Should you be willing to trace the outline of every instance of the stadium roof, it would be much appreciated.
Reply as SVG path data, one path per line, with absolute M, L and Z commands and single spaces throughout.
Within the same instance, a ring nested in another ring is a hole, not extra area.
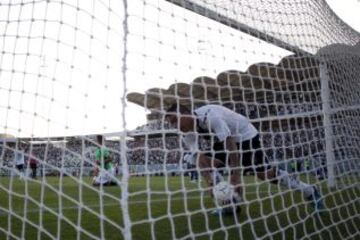
M 129 101 L 151 110 L 160 110 L 165 109 L 169 106 L 178 101 L 183 104 L 188 105 L 192 103 L 196 106 L 210 103 L 231 101 L 250 102 L 260 102 L 267 98 L 264 92 L 271 91 L 282 91 L 295 92 L 301 89 L 311 89 L 314 85 L 309 83 L 319 80 L 318 62 L 315 57 L 307 57 L 295 55 L 291 55 L 284 58 L 276 65 L 269 63 L 259 63 L 251 65 L 245 72 L 234 70 L 230 70 L 222 72 L 215 78 L 204 76 L 196 77 L 190 84 L 182 83 L 177 83 L 170 85 L 168 89 L 154 88 L 149 89 L 144 93 L 132 92 L 126 95 Z
M 343 44 L 333 44 L 322 48 L 318 51 L 317 56 L 325 58 L 328 61 L 337 61 L 341 62 L 350 60 L 348 64 L 352 65 L 353 63 L 360 64 L 358 61 L 360 60 L 360 40 L 356 45 L 352 46 L 347 45 Z M 354 57 L 355 58 L 359 59 L 354 61 Z
M 244 72 L 236 70 L 230 70 L 222 72 L 215 78 L 204 76 L 200 76 L 194 79 L 190 84 L 182 83 L 177 83 L 170 85 L 168 89 L 156 88 L 148 89 L 145 93 L 131 92 L 127 95 L 128 101 L 135 103 L 148 109 L 162 111 L 178 101 L 182 104 L 198 106 L 211 103 L 228 102 L 245 102 L 249 103 L 274 102 L 274 93 L 289 94 L 297 94 L 321 89 L 320 85 L 319 66 L 320 61 L 326 61 L 327 63 L 337 65 L 347 61 L 346 67 L 353 68 L 353 64 L 359 64 L 360 60 L 360 42 L 353 46 L 342 44 L 333 44 L 320 49 L 317 54 L 312 56 L 292 55 L 285 57 L 276 65 L 269 63 L 257 63 L 252 65 Z

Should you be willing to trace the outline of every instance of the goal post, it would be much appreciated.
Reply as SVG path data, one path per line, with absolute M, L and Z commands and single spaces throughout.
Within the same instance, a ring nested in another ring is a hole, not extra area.
M 360 173 L 360 34 L 348 26 L 334 14 L 325 0 L 277 1 L 253 0 L 133 0 L 129 1 L 79 0 L 12 0 L 0 2 L 0 239 L 215 239 L 358 239 L 360 235 Z
M 334 149 L 333 144 L 333 132 L 331 124 L 331 116 L 330 95 L 329 82 L 330 80 L 326 63 L 321 62 L 319 66 L 320 70 L 321 88 L 322 103 L 323 115 L 323 120 L 325 139 L 325 149 L 327 162 L 328 180 L 328 187 L 334 188 L 336 186 L 334 169 L 335 163 L 335 158 L 333 150 Z
M 352 96 L 350 94 L 342 101 L 336 97 L 336 88 L 337 82 L 343 83 L 343 91 L 349 91 L 353 84 L 346 86 L 346 81 L 352 82 L 349 78 L 353 73 L 343 75 L 337 72 L 339 68 L 343 68 L 343 66 L 347 66 L 356 75 L 359 70 L 352 67 L 354 63 L 356 65 L 359 60 L 358 58 L 359 50 L 356 46 L 350 47 L 345 45 L 337 44 L 330 47 L 326 47 L 320 50 L 318 54 L 320 61 L 320 72 L 321 86 L 322 106 L 324 126 L 325 136 L 325 144 L 328 173 L 328 187 L 332 188 L 336 187 L 336 158 L 334 153 L 336 152 L 337 145 L 344 145 L 338 143 L 336 139 L 338 133 L 334 134 L 334 129 L 336 132 L 336 118 L 346 121 L 342 116 L 337 116 L 347 111 L 352 111 L 356 112 L 358 108 L 355 100 L 350 100 Z M 344 123 L 344 128 L 351 128 L 351 127 Z

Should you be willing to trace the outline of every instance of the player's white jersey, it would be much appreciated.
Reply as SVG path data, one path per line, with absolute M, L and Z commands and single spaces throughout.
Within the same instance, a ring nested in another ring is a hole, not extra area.
M 23 151 L 15 151 L 15 164 L 18 165 L 25 164 L 24 153 Z
M 257 129 L 252 125 L 248 118 L 229 109 L 225 107 L 217 105 L 207 105 L 194 110 L 194 111 L 198 118 L 198 123 L 200 128 L 209 130 L 209 131 L 213 132 L 220 141 L 224 141 L 228 137 L 233 137 L 236 142 L 240 142 L 245 141 L 251 139 L 257 135 L 258 133 Z

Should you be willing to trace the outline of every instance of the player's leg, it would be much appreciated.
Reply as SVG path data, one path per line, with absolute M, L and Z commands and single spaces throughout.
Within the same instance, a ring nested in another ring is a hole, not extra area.
M 268 180 L 272 183 L 279 183 L 283 187 L 287 188 L 301 191 L 304 195 L 307 200 L 312 201 L 313 207 L 317 210 L 325 209 L 319 189 L 315 185 L 311 185 L 304 182 L 300 180 L 295 176 L 290 174 L 286 171 L 280 169 L 272 168 L 262 172 L 257 172 L 258 177 L 263 180 Z
M 241 202 L 242 196 L 241 176 L 240 164 L 241 162 L 241 157 L 240 155 L 238 159 L 237 157 L 235 161 L 235 158 L 229 158 L 230 178 L 230 182 L 234 187 L 234 192 L 233 196 L 231 200 L 232 206 L 228 211 L 227 213 L 238 212 L 240 212 L 241 208 L 240 209 L 239 203 Z
M 19 168 L 20 174 L 20 179 L 24 179 L 25 177 L 25 171 L 24 164 L 21 164 Z
M 216 209 L 211 213 L 217 215 L 221 214 L 232 215 L 236 212 L 240 212 L 240 208 L 239 204 L 241 199 L 241 195 L 242 189 L 241 190 L 240 165 L 239 157 L 237 161 L 231 162 L 226 159 L 233 159 L 228 157 L 228 153 L 224 149 L 224 143 L 219 142 L 214 144 L 211 152 L 205 155 L 199 159 L 199 163 L 202 163 L 202 167 L 205 169 L 209 169 L 212 171 L 204 173 L 207 175 L 202 174 L 206 182 L 207 180 L 211 186 L 210 191 L 211 196 L 213 196 L 212 188 L 215 184 L 219 182 L 224 181 L 223 176 L 219 174 L 218 168 L 222 168 L 226 166 L 230 168 L 230 181 L 234 188 L 234 193 L 232 197 L 228 202 L 224 202 Z
M 217 168 L 222 167 L 227 167 L 229 171 L 230 181 L 230 183 L 234 186 L 234 190 L 240 197 L 242 193 L 241 178 L 241 171 L 240 167 L 241 163 L 241 156 L 235 157 L 230 157 L 230 154 L 239 154 L 239 152 L 235 152 L 229 153 L 225 149 L 225 143 L 223 142 L 215 142 L 212 147 L 212 151 L 216 154 L 211 154 L 213 155 L 208 154 L 208 155 L 213 157 L 218 163 L 216 166 Z M 239 145 L 236 145 L 235 148 L 239 149 Z
M 209 192 L 211 196 L 213 196 L 212 189 L 213 186 L 219 181 L 221 181 L 222 175 L 221 177 L 216 169 L 218 167 L 219 167 L 223 166 L 223 162 L 217 159 L 211 157 L 204 154 L 199 154 L 198 159 L 198 164 L 201 176 L 203 177 L 206 183 L 209 187 Z
M 19 178 L 21 181 L 24 177 L 23 170 L 23 164 L 17 164 L 16 167 L 17 171 L 18 171 Z
M 108 172 L 109 185 L 112 186 L 116 186 L 117 184 L 115 172 L 115 168 L 111 165 L 112 166 L 108 169 L 107 174 Z
M 308 184 L 299 180 L 295 175 L 290 175 L 287 171 L 279 169 L 280 168 L 271 167 L 261 147 L 260 141 L 257 137 L 252 140 L 252 145 L 254 153 L 253 156 L 253 160 L 256 167 L 255 168 L 258 178 L 269 181 L 271 183 L 275 184 L 279 183 L 283 187 L 302 191 L 306 199 L 312 201 L 315 209 L 319 210 L 324 208 L 319 191 L 316 186 Z
M 232 158 L 229 158 L 230 177 L 230 183 L 234 186 L 234 190 L 240 197 L 242 193 L 241 178 L 241 173 L 240 164 L 241 160 L 240 159 L 237 161 Z
M 213 150 L 216 152 L 215 156 L 217 160 L 218 159 L 228 167 L 230 178 L 230 183 L 234 188 L 234 193 L 232 199 L 230 200 L 234 208 L 227 209 L 232 213 L 234 211 L 239 212 L 241 208 L 237 205 L 241 202 L 242 191 L 241 178 L 241 167 L 240 169 L 241 161 L 241 156 L 238 151 L 234 151 L 230 153 L 229 152 L 225 150 L 225 143 L 218 142 L 213 145 Z M 227 144 L 236 144 L 235 146 L 227 146 L 238 150 L 239 150 L 239 145 L 235 143 L 233 142 L 231 143 L 227 142 Z M 231 154 L 235 154 L 238 156 L 231 156 Z
M 95 186 L 99 186 L 100 184 L 100 175 L 99 177 L 100 170 L 99 166 L 95 165 L 93 169 L 93 172 L 92 177 L 93 175 L 92 181 L 92 185 Z
M 196 165 L 191 166 L 194 168 L 193 172 L 193 176 L 195 181 L 199 181 L 198 171 L 196 169 Z
M 197 181 L 196 173 L 197 175 L 197 173 L 194 167 L 192 165 L 191 167 L 190 176 L 191 182 L 196 183 Z
M 37 167 L 34 163 L 33 165 L 31 165 L 32 174 L 32 178 L 35 179 L 36 179 L 36 175 Z

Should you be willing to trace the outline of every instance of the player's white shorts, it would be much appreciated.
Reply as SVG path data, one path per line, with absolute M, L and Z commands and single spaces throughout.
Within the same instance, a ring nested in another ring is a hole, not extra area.
M 93 181 L 94 184 L 104 184 L 112 182 L 115 175 L 115 169 L 113 168 L 111 168 L 107 170 L 101 169 L 97 176 L 94 176 Z

